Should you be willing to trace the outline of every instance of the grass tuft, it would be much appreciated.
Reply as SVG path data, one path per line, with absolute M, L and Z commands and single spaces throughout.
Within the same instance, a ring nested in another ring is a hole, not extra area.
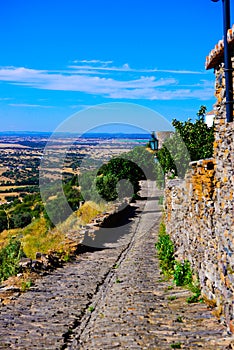
M 193 294 L 191 297 L 187 298 L 187 302 L 190 303 L 198 302 L 202 302 L 202 299 L 200 297 L 201 293 L 199 284 L 198 277 L 194 278 L 192 269 L 188 260 L 182 262 L 175 260 L 174 253 L 174 245 L 169 236 L 166 232 L 166 228 L 164 223 L 160 223 L 158 241 L 155 246 L 158 252 L 160 262 L 160 266 L 162 271 L 165 276 L 169 277 L 173 277 L 173 280 L 176 286 L 186 286 Z

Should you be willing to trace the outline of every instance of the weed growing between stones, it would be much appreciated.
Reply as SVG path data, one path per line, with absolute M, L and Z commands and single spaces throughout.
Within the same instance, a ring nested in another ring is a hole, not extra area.
M 91 306 L 88 307 L 88 311 L 91 312 L 93 312 L 95 309 L 95 307 L 91 305 Z
M 26 280 L 28 281 L 22 281 L 21 286 L 21 291 L 24 292 L 28 290 L 33 284 L 34 283 L 30 280 Z
M 69 262 L 70 261 L 72 257 L 70 253 L 69 252 L 65 252 L 63 256 L 62 255 L 62 260 L 65 262 Z
M 183 262 L 176 260 L 174 256 L 174 245 L 170 237 L 166 232 L 165 224 L 162 221 L 159 228 L 158 240 L 155 245 L 158 252 L 160 263 L 160 267 L 164 275 L 168 277 L 168 276 L 173 277 L 173 280 L 176 286 L 185 286 L 192 291 L 193 295 L 187 299 L 187 303 L 192 303 L 202 301 L 200 297 L 201 293 L 199 285 L 198 278 L 195 281 L 193 278 L 193 273 L 188 259 Z
M 170 237 L 166 232 L 165 223 L 160 223 L 158 243 L 157 241 L 156 245 L 156 249 L 157 249 L 160 262 L 160 266 L 162 270 L 162 272 L 166 275 L 172 275 L 173 273 L 175 261 L 174 256 L 174 247 L 173 243 L 170 238 Z
M 172 285 L 171 285 L 166 288 L 167 290 L 171 290 L 175 287 Z
M 122 282 L 118 277 L 115 282 L 118 283 L 122 283 Z
M 175 321 L 181 323 L 183 323 L 183 319 L 182 316 L 178 316 Z
M 173 275 L 176 286 L 180 286 L 189 285 L 192 283 L 192 272 L 190 266 L 190 264 L 188 260 L 183 261 L 185 262 L 175 261 L 174 266 L 174 270 Z
M 202 302 L 204 301 L 202 297 L 201 299 L 201 292 L 200 287 L 198 282 L 197 280 L 195 284 L 194 282 L 189 285 L 189 289 L 193 292 L 193 295 L 192 296 L 187 298 L 187 303 L 191 303 Z
M 175 343 L 174 343 L 170 345 L 172 349 L 181 349 L 181 343 L 179 342 Z
M 158 200 L 158 205 L 163 205 L 164 201 L 164 196 L 160 196 Z

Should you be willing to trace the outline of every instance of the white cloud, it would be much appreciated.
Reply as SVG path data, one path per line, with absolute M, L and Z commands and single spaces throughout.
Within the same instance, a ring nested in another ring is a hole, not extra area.
M 0 101 L 5 101 L 12 100 L 14 98 L 10 98 L 6 97 L 4 98 L 0 98 Z
M 126 63 L 123 65 L 123 69 L 127 71 L 130 71 L 131 70 L 129 65 L 130 64 Z
M 113 62 L 109 61 L 98 61 L 94 60 L 92 61 L 88 61 L 82 60 L 84 61 L 74 61 L 75 65 L 70 65 L 69 68 L 76 70 L 84 70 L 92 72 L 93 70 L 111 72 L 109 71 L 116 72 L 122 72 L 143 73 L 163 73 L 182 74 L 186 74 L 203 75 L 208 73 L 205 71 L 198 71 L 184 70 L 162 69 L 152 68 L 154 69 L 139 69 L 131 68 L 128 63 L 126 63 L 119 67 L 113 66 L 109 66 L 109 64 Z M 93 65 L 94 62 L 101 64 L 99 65 Z M 81 64 L 78 63 L 85 63 L 85 65 Z
M 174 90 L 166 89 L 168 90 L 141 89 L 143 90 L 137 89 L 132 90 L 123 90 L 114 92 L 110 94 L 110 97 L 114 99 L 137 99 L 160 100 L 180 100 L 191 99 L 208 100 L 212 97 L 213 93 L 213 89 L 207 90 L 201 90 L 181 89 Z
M 155 80 L 157 79 L 153 76 L 143 76 L 137 79 L 131 80 L 118 80 L 111 78 L 103 78 L 96 76 L 89 76 L 87 75 L 52 73 L 48 71 L 43 71 L 24 68 L 14 68 L 6 68 L 0 69 L 0 80 L 15 84 L 26 85 L 37 88 L 52 90 L 67 90 L 88 92 L 93 93 L 104 92 L 110 88 L 139 88 L 147 86 L 150 87 L 154 87 L 171 84 L 175 84 L 177 81 L 173 78 Z
M 96 95 L 102 95 L 103 97 L 115 99 L 138 99 L 161 100 L 198 98 L 196 99 L 209 99 L 214 95 L 209 81 L 201 80 L 193 85 L 187 86 L 180 85 L 179 81 L 173 77 L 160 78 L 153 74 L 154 70 L 133 70 L 126 62 L 121 68 L 109 67 L 100 67 L 97 69 L 108 69 L 114 72 L 119 71 L 126 73 L 119 75 L 110 74 L 109 76 L 101 76 L 98 74 L 89 74 L 89 66 L 84 65 L 81 71 L 54 71 L 38 70 L 21 67 L 4 67 L 0 68 L 0 81 L 16 85 L 27 86 L 32 88 L 48 90 L 74 91 Z M 30 107 L 39 107 L 39 105 L 24 105 Z M 105 62 L 93 60 L 98 63 Z M 128 73 L 137 73 L 133 75 Z M 96 66 L 93 70 L 97 70 Z
M 96 60 L 75 60 L 72 62 L 76 64 L 78 63 L 82 63 L 97 64 L 102 64 L 106 65 L 114 63 L 112 62 L 114 61 L 110 61 Z
M 10 104 L 9 105 L 9 106 L 16 107 L 36 108 L 52 108 L 52 106 L 49 106 L 36 104 L 18 103 L 12 103 Z

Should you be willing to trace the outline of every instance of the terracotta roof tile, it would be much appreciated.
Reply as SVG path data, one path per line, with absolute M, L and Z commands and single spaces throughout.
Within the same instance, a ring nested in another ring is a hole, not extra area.
M 223 61 L 224 49 L 224 44 L 223 40 L 220 40 L 215 46 L 215 47 L 206 58 L 205 68 L 208 70 L 209 69 L 214 68 L 220 63 Z M 228 30 L 227 36 L 229 44 L 229 45 L 234 46 L 234 23 L 232 27 L 232 28 Z

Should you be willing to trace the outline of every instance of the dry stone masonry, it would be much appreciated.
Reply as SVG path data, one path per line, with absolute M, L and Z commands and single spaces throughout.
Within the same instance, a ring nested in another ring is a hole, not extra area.
M 199 277 L 203 294 L 208 303 L 216 307 L 215 313 L 227 326 L 229 331 L 234 332 L 234 122 L 226 123 L 224 66 L 223 61 L 223 43 L 221 40 L 207 58 L 206 63 L 206 69 L 214 68 L 215 76 L 215 95 L 217 99 L 215 107 L 215 118 L 214 122 L 215 128 L 214 157 L 210 159 L 200 160 L 192 163 L 184 181 L 178 179 L 166 181 L 165 197 L 166 221 L 167 230 L 175 244 L 177 257 L 182 260 L 188 259 Z M 228 38 L 232 56 L 232 65 L 234 69 L 234 26 L 228 31 Z

